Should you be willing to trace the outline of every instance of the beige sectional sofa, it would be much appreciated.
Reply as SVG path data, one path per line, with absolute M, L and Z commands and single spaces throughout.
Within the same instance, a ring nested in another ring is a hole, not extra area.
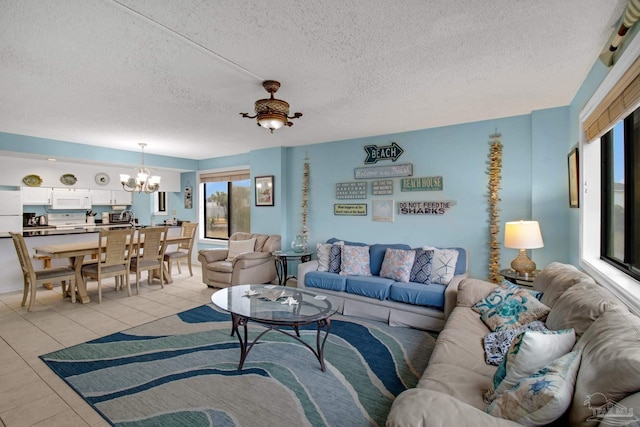
M 571 265 L 552 263 L 537 276 L 533 284 L 534 289 L 543 292 L 540 301 L 551 308 L 546 320 L 546 326 L 552 330 L 575 328 L 577 340 L 573 349 L 581 350 L 581 359 L 575 382 L 573 397 L 567 412 L 552 425 L 589 426 L 640 425 L 640 318 L 629 312 L 628 308 L 610 292 Z M 488 404 L 483 401 L 483 394 L 490 386 L 497 367 L 485 363 L 483 339 L 490 331 L 471 307 L 490 293 L 496 285 L 478 279 L 465 279 L 459 285 L 457 303 L 439 336 L 428 366 L 417 386 L 402 393 L 394 401 L 387 420 L 387 427 L 446 426 L 516 426 L 521 424 L 485 413 Z

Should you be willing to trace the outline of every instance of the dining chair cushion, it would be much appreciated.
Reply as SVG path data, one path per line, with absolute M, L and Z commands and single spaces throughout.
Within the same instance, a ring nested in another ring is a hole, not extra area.
M 126 273 L 127 270 L 126 265 L 122 264 L 123 265 L 119 265 L 103 266 L 100 271 L 104 274 L 121 272 Z M 82 267 L 82 272 L 90 274 L 98 274 L 98 263 L 94 264 L 87 265 Z
M 189 255 L 187 254 L 189 253 L 181 251 L 177 251 L 175 252 L 168 252 L 164 254 L 165 260 L 168 259 L 186 258 Z
M 137 267 L 141 267 L 142 268 L 147 267 L 151 267 L 156 265 L 160 265 L 160 264 L 159 260 L 154 259 L 150 259 L 144 260 L 145 259 L 132 258 L 131 261 L 131 268 L 134 269 Z
M 38 280 L 45 279 L 53 279 L 58 277 L 67 276 L 71 273 L 75 273 L 73 269 L 69 267 L 60 267 L 58 268 L 35 271 L 36 277 Z

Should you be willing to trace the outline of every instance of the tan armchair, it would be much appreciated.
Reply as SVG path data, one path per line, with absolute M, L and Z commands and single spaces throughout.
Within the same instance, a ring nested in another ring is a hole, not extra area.
M 199 251 L 198 259 L 201 265 L 203 282 L 210 287 L 221 288 L 241 284 L 257 284 L 270 283 L 276 279 L 275 261 L 272 252 L 281 250 L 281 236 L 275 235 L 256 234 L 239 232 L 231 235 L 230 242 L 239 242 L 256 238 L 253 250 L 240 253 L 230 259 L 228 249 L 204 249 Z M 230 243 L 234 247 L 236 243 Z

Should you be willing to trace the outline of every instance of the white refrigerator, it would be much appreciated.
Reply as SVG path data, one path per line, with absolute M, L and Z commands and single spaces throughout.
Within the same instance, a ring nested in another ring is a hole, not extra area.
M 21 191 L 0 191 L 0 235 L 4 236 L 8 236 L 8 232 L 14 232 L 21 233 L 23 223 L 22 214 Z

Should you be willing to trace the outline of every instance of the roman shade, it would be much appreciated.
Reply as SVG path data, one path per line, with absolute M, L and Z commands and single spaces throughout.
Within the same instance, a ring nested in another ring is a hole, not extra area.
M 586 141 L 589 142 L 604 135 L 613 125 L 627 115 L 637 107 L 640 102 L 640 57 L 631 66 L 611 90 L 603 100 L 587 118 L 584 123 L 584 129 L 586 137 Z
M 200 183 L 211 182 L 227 182 L 247 180 L 250 179 L 250 171 L 247 169 L 240 169 L 236 170 L 230 170 L 218 172 L 200 173 Z

